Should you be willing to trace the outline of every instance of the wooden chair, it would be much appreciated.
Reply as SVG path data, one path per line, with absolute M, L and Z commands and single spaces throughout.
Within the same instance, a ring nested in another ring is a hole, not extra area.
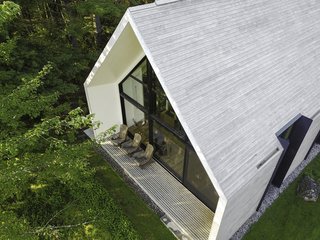
M 113 143 L 114 144 L 119 146 L 120 145 L 126 141 L 127 140 L 128 130 L 128 126 L 123 124 L 120 125 L 120 129 L 119 133 L 117 133 L 111 137 L 111 139 Z
M 128 141 L 121 144 L 121 147 L 125 149 L 128 154 L 131 155 L 139 150 L 139 148 L 141 141 L 142 138 L 140 134 L 136 133 L 135 132 L 134 139 L 132 141 Z
M 151 162 L 154 150 L 154 147 L 150 144 L 148 143 L 146 147 L 145 151 L 142 151 L 134 153 L 133 156 L 134 157 L 136 162 L 137 162 L 138 166 L 142 167 Z

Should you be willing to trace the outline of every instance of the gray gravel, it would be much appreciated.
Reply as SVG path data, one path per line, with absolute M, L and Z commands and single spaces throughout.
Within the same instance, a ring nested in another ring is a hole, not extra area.
M 258 221 L 260 217 L 261 217 L 268 207 L 272 205 L 272 204 L 280 195 L 297 177 L 306 166 L 317 156 L 320 151 L 320 146 L 319 144 L 315 144 L 311 150 L 307 158 L 285 179 L 280 188 L 277 188 L 271 185 L 270 186 L 258 212 L 254 213 L 241 227 L 231 238 L 231 240 L 238 240 L 242 239 L 245 234 L 247 233 L 251 226 L 253 224 Z

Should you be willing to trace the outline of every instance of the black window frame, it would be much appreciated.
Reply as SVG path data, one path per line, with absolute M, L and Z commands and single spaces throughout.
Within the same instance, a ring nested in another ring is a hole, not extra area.
M 189 152 L 194 150 L 187 136 L 182 128 L 183 132 L 180 132 L 170 126 L 156 114 L 156 95 L 154 91 L 155 87 L 154 85 L 155 83 L 152 78 L 157 77 L 153 70 L 148 60 L 145 55 L 138 63 L 125 77 L 119 84 L 121 107 L 122 115 L 124 124 L 128 124 L 127 123 L 125 108 L 125 100 L 132 104 L 147 115 L 149 132 L 149 142 L 153 145 L 153 130 L 154 128 L 153 123 L 155 122 L 175 136 L 184 146 L 184 157 L 183 161 L 182 177 L 179 177 L 171 167 L 164 162 L 155 154 L 155 158 L 157 162 L 182 184 L 194 194 L 201 201 L 213 211 L 216 211 L 217 203 L 214 207 L 213 205 L 202 193 L 188 183 L 187 179 L 187 173 L 189 161 Z M 134 99 L 124 93 L 122 84 L 130 77 L 137 82 L 143 84 L 143 87 L 147 87 L 148 92 L 149 102 L 148 106 L 143 106 Z M 144 61 L 146 61 L 147 65 L 147 84 L 139 79 L 132 75 L 135 71 Z M 133 134 L 129 132 L 129 137 L 133 138 Z M 144 144 L 142 144 L 142 148 L 146 148 Z M 212 189 L 216 192 L 215 188 Z

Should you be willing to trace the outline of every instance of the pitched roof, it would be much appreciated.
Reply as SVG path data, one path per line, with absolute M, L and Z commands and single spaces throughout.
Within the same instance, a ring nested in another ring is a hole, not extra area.
M 320 2 L 313 0 L 231 0 L 224 1 L 216 0 L 182 0 L 164 5 L 149 4 L 128 9 L 133 27 L 173 106 L 200 158 L 206 160 L 225 195 L 231 195 L 258 173 L 257 165 L 271 153 L 280 146 L 275 133 L 300 112 L 309 118 L 319 110 L 320 82 Z

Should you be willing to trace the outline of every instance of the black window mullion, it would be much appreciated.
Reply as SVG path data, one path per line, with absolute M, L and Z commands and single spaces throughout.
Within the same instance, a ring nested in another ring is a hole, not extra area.
M 152 90 L 153 86 L 152 75 L 152 68 L 148 60 L 147 61 L 147 82 L 149 97 L 148 115 L 149 123 L 149 141 L 152 145 L 153 143 L 153 121 L 151 115 L 154 112 L 155 98 L 154 94 Z
M 132 74 L 141 64 L 146 58 L 147 57 L 143 57 L 141 61 L 139 61 L 139 62 L 126 76 L 119 84 L 120 87 L 123 83 L 124 82 L 126 81 L 128 77 L 132 75 Z
M 188 147 L 192 149 L 193 147 L 189 139 L 186 137 L 185 143 Z
M 189 161 L 189 147 L 186 143 L 185 146 L 184 161 L 183 173 L 182 176 L 183 185 L 185 185 L 187 181 L 187 172 Z
M 162 120 L 157 116 L 153 114 L 150 114 L 150 117 L 154 120 L 160 125 L 170 132 L 184 143 L 187 143 L 185 139 L 184 134 L 182 134 L 178 133 L 178 131 L 169 126 Z
M 123 97 L 121 97 L 121 93 L 123 92 L 123 88 L 122 84 L 119 84 L 120 100 L 121 108 L 122 116 L 123 124 L 127 124 L 125 109 L 125 106 Z
M 147 109 L 146 109 L 140 104 L 136 101 L 126 94 L 122 92 L 121 94 L 120 92 L 120 95 L 121 97 L 129 102 L 140 110 L 145 113 L 148 113 Z
M 148 89 L 148 84 L 147 84 L 136 77 L 132 75 L 129 75 L 127 79 L 130 77 L 137 82 L 143 85 L 143 87 L 147 87 Z
M 120 97 L 121 108 L 122 116 L 123 124 L 127 124 L 126 114 L 125 111 L 125 107 L 124 98 Z

